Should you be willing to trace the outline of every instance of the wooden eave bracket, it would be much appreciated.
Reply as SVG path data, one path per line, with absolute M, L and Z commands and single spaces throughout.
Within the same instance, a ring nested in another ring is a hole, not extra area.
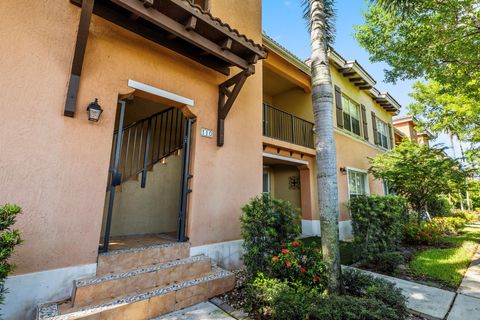
M 90 23 L 94 4 L 94 0 L 82 0 L 81 11 L 74 54 L 66 99 L 64 111 L 64 116 L 73 117 L 75 116 L 76 103 L 79 87 L 85 51 L 87 43 Z
M 224 145 L 225 120 L 228 114 L 243 86 L 247 78 L 255 72 L 255 68 L 254 65 L 250 65 L 249 68 L 242 71 L 226 81 L 219 85 L 218 115 L 217 128 L 217 145 L 220 147 Z

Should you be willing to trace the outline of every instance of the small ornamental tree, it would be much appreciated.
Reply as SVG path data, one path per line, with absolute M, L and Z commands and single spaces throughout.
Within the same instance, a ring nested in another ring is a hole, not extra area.
M 396 193 L 405 197 L 415 211 L 422 214 L 428 211 L 427 202 L 440 194 L 447 194 L 453 191 L 464 183 L 465 179 L 465 172 L 462 170 L 461 165 L 457 160 L 449 158 L 441 149 L 433 148 L 405 140 L 391 151 L 380 155 L 375 158 L 371 159 L 371 168 L 368 170 L 377 178 L 382 179 L 387 183 L 394 188 Z
M 10 273 L 14 270 L 15 266 L 7 261 L 13 252 L 14 247 L 22 242 L 19 230 L 13 229 L 11 227 L 16 221 L 16 216 L 21 213 L 21 208 L 12 204 L 6 204 L 0 207 L 0 304 L 3 304 L 6 291 L 5 284 L 5 280 L 9 273 Z

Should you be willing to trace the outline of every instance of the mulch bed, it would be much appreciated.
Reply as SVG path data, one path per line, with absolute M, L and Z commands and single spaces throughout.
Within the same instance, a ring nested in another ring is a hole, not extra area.
M 235 274 L 236 280 L 235 288 L 231 291 L 217 297 L 218 298 L 236 310 L 243 310 L 246 303 L 245 283 L 246 281 L 246 270 L 242 268 L 242 269 L 233 270 L 232 272 Z M 411 314 L 407 320 L 426 320 L 428 319 L 415 315 Z

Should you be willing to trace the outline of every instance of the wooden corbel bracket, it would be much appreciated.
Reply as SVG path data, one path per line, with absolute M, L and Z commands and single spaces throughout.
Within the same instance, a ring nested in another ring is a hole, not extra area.
M 66 99 L 64 111 L 64 116 L 73 117 L 75 116 L 76 103 L 80 82 L 80 80 L 88 37 L 90 23 L 94 4 L 94 0 L 83 0 L 81 4 L 81 10 L 74 54 Z
M 224 146 L 224 140 L 225 120 L 231 108 L 242 88 L 247 78 L 255 72 L 255 68 L 254 65 L 250 65 L 249 68 L 242 71 L 226 81 L 219 85 L 218 115 L 217 130 L 217 146 Z

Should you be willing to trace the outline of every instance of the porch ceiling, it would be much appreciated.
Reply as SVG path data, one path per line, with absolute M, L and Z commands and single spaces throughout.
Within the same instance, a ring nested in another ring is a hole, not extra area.
M 263 70 L 263 87 L 264 93 L 270 96 L 274 96 L 283 92 L 285 92 L 298 87 L 298 86 L 280 75 L 276 73 L 268 68 L 264 67 Z

